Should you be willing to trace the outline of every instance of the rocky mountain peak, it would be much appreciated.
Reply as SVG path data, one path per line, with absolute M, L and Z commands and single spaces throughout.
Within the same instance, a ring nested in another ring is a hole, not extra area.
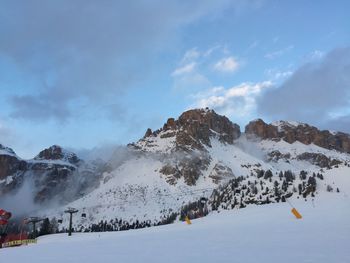
M 16 153 L 13 151 L 14 150 L 1 144 L 0 145 L 0 154 L 3 155 L 14 155 L 15 157 Z
M 22 170 L 26 169 L 26 162 L 18 158 L 14 151 L 10 148 L 2 145 L 1 143 L 0 146 L 0 180 L 4 179 L 9 175 L 15 174 L 18 171 L 22 171 Z
M 45 149 L 38 154 L 34 159 L 35 160 L 60 160 L 68 162 L 72 164 L 76 164 L 80 161 L 78 157 L 72 152 L 68 151 L 57 145 L 54 145 L 50 147 L 46 149 Z
M 220 141 L 232 144 L 234 140 L 240 136 L 240 129 L 239 125 L 232 123 L 227 117 L 219 115 L 213 110 L 205 109 L 196 109 L 187 111 L 182 114 L 178 119 L 177 124 L 185 131 L 187 136 L 190 136 L 198 140 L 206 145 L 210 146 L 210 136 L 217 136 Z
M 203 145 L 210 146 L 210 137 L 217 137 L 222 142 L 233 144 L 234 140 L 238 138 L 241 134 L 239 125 L 232 123 L 227 117 L 219 115 L 213 110 L 207 109 L 197 109 L 189 110 L 181 114 L 181 116 L 176 120 L 173 118 L 169 118 L 163 126 L 163 128 L 153 132 L 149 129 L 145 132 L 144 140 L 151 139 L 152 141 L 152 137 L 168 138 L 175 137 L 176 147 L 182 149 L 203 149 Z
M 149 152 L 156 152 L 163 155 L 163 159 L 167 161 L 160 171 L 166 178 L 167 182 L 174 184 L 180 177 L 184 177 L 185 183 L 189 185 L 194 185 L 199 177 L 208 167 L 211 160 L 206 147 L 212 147 L 210 139 L 215 138 L 223 143 L 232 144 L 241 134 L 239 126 L 231 122 L 227 117 L 219 115 L 214 111 L 207 108 L 205 109 L 197 109 L 189 110 L 181 114 L 177 120 L 173 118 L 169 118 L 162 128 L 154 132 L 150 129 L 147 130 L 144 137 L 135 144 L 131 144 L 134 148 Z M 212 176 L 218 180 L 219 176 Z
M 256 136 L 262 139 L 271 139 L 278 138 L 278 130 L 275 126 L 266 124 L 262 119 L 257 119 L 248 123 L 245 128 L 245 132 L 248 138 L 250 137 L 251 138 Z
M 280 121 L 270 124 L 265 123 L 262 119 L 258 119 L 251 122 L 246 126 L 245 131 L 248 137 L 258 137 L 262 139 L 283 140 L 289 143 L 294 143 L 296 140 L 304 144 L 308 145 L 312 143 L 316 145 L 327 149 L 336 150 L 343 152 L 350 153 L 350 136 L 347 134 L 339 132 L 333 133 L 327 130 L 320 130 L 317 128 L 304 123 L 293 122 L 287 121 Z

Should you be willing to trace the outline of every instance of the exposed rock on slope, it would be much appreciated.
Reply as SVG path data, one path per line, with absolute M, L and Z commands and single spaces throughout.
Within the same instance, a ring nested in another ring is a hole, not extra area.
M 281 159 L 285 159 L 283 160 L 287 161 L 291 158 L 291 154 L 289 153 L 283 154 L 279 151 L 277 150 L 275 150 L 269 153 L 268 154 L 268 160 L 271 161 L 275 161 L 275 162 Z
M 27 166 L 26 162 L 20 159 L 11 148 L 5 147 L 4 146 L 0 144 L 0 180 L 2 180 L 6 179 L 8 175 L 12 175 L 25 170 Z
M 281 139 L 289 143 L 294 143 L 296 140 L 304 144 L 308 145 L 312 143 L 316 145 L 327 149 L 336 150 L 343 152 L 350 153 L 350 136 L 347 134 L 339 132 L 335 133 L 330 133 L 332 132 L 326 130 L 322 131 L 314 127 L 307 124 L 282 121 L 270 124 L 266 124 L 263 120 L 259 119 L 249 123 L 245 128 L 245 132 L 249 138 L 255 136 L 262 139 L 281 140 Z
M 212 110 L 204 109 L 206 110 L 190 110 L 185 112 L 179 117 L 178 121 L 173 124 L 173 128 L 175 125 L 180 128 L 181 132 L 177 139 L 179 145 L 184 142 L 184 138 L 192 137 L 197 141 L 202 143 L 210 147 L 210 137 L 215 136 L 222 142 L 232 144 L 234 140 L 240 136 L 240 129 L 239 125 L 232 123 L 227 117 L 218 115 Z
M 153 132 L 149 128 L 146 132 L 142 143 L 137 143 L 136 145 L 143 149 L 149 148 L 154 146 L 157 147 L 154 138 L 174 138 L 174 147 L 170 150 L 175 151 L 180 149 L 185 151 L 197 149 L 199 150 L 203 150 L 205 146 L 210 146 L 210 137 L 217 137 L 220 141 L 232 144 L 234 140 L 238 138 L 241 134 L 239 126 L 231 122 L 227 117 L 219 115 L 214 110 L 204 109 L 196 109 L 184 112 L 176 121 L 174 118 L 169 118 L 163 126 L 163 128 Z
M 252 121 L 245 127 L 245 131 L 246 135 L 250 138 L 255 136 L 260 138 L 263 139 L 280 139 L 277 127 L 272 125 L 266 124 L 262 119 L 259 119 Z
M 299 160 L 303 160 L 308 161 L 313 164 L 316 165 L 320 166 L 322 168 L 329 168 L 332 166 L 338 165 L 342 163 L 342 162 L 336 159 L 332 159 L 323 154 L 318 153 L 314 153 L 306 152 L 305 153 L 298 155 L 297 158 Z
M 53 146 L 40 152 L 33 160 L 22 161 L 11 149 L 4 147 L 0 148 L 0 171 L 2 172 L 0 182 L 0 193 L 5 194 L 4 190 L 13 192 L 28 179 L 32 179 L 35 199 L 39 204 L 53 199 L 61 201 L 75 200 L 67 205 L 78 208 L 80 212 L 88 215 L 77 219 L 81 226 L 87 226 L 92 222 L 116 220 L 116 216 L 128 222 L 143 220 L 158 222 L 163 217 L 171 216 L 185 204 L 203 197 L 208 198 L 213 210 L 219 208 L 236 208 L 251 204 L 262 204 L 281 200 L 294 193 L 302 197 L 316 194 L 314 180 L 322 180 L 317 185 L 317 191 L 325 191 L 329 184 L 335 189 L 339 187 L 334 183 L 338 174 L 348 174 L 350 164 L 350 155 L 340 151 L 346 151 L 349 135 L 319 130 L 309 125 L 289 122 L 282 122 L 267 124 L 261 120 L 251 122 L 246 128 L 247 136 L 241 136 L 238 125 L 208 109 L 198 109 L 185 112 L 177 119 L 169 118 L 160 130 L 153 131 L 149 128 L 141 140 L 115 152 L 108 163 L 87 163 L 80 159 L 73 153 L 67 151 L 58 146 Z M 52 216 L 65 219 L 63 205 L 58 211 L 54 209 L 43 216 Z M 218 195 L 208 196 L 214 189 L 219 190 Z M 248 140 L 252 137 L 259 137 L 264 140 Z M 339 151 L 332 151 L 327 149 L 335 149 Z M 310 175 L 307 180 L 306 173 Z
M 56 145 L 54 145 L 40 152 L 34 159 L 35 160 L 48 160 L 46 161 L 53 160 L 60 160 L 74 165 L 78 164 L 80 160 L 79 159 L 74 153 L 67 151 Z
M 240 136 L 240 127 L 236 124 L 232 123 L 227 117 L 218 115 L 215 111 L 207 109 L 197 109 L 184 112 L 176 121 L 174 118 L 169 118 L 162 128 L 154 132 L 148 129 L 143 139 L 134 144 L 130 145 L 132 148 L 146 152 L 151 152 L 161 154 L 160 158 L 166 163 L 159 172 L 165 175 L 167 181 L 171 184 L 176 184 L 177 180 L 183 177 L 185 181 L 188 185 L 194 185 L 200 176 L 209 166 L 211 159 L 205 147 L 211 147 L 211 138 L 217 138 L 221 143 L 233 144 L 234 140 Z M 216 176 L 215 182 L 219 180 L 220 176 Z
M 222 179 L 229 179 L 235 177 L 233 173 L 232 169 L 221 163 L 217 163 L 214 167 L 209 176 L 211 178 L 212 178 L 215 183 L 219 183 Z
M 65 150 L 59 146 L 55 145 L 41 151 L 33 160 L 22 160 L 9 148 L 2 147 L 0 153 L 0 194 L 15 193 L 25 182 L 29 182 L 34 186 L 33 195 L 34 201 L 40 203 L 54 200 L 59 201 L 70 201 L 76 198 L 85 192 L 96 187 L 100 178 L 102 172 L 98 171 L 97 166 L 92 165 L 88 165 L 81 160 L 73 153 Z

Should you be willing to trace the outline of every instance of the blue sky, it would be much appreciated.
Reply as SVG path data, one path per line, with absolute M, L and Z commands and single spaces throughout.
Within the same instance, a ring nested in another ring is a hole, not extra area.
M 249 121 L 258 117 L 268 121 L 283 119 L 302 121 L 324 128 L 350 132 L 350 19 L 345 11 L 350 9 L 350 1 L 242 1 L 129 1 L 76 1 L 0 0 L 0 143 L 12 147 L 22 158 L 31 158 L 44 148 L 56 143 L 74 149 L 91 148 L 113 144 L 124 144 L 140 139 L 148 127 L 155 129 L 160 128 L 168 117 L 177 117 L 184 111 L 191 108 L 208 106 L 239 124 L 242 130 Z

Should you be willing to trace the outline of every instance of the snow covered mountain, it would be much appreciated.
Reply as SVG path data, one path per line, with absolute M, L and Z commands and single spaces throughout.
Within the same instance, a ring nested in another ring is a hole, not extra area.
M 44 204 L 54 200 L 57 202 L 69 200 L 74 200 L 77 196 L 82 194 L 92 188 L 96 188 L 99 178 L 102 174 L 98 165 L 85 162 L 81 160 L 73 153 L 55 145 L 43 150 L 31 160 L 24 160 L 17 156 L 13 150 L 9 148 L 0 145 L 0 196 L 4 197 L 15 194 L 25 186 L 29 184 L 32 192 L 31 197 L 35 203 Z
M 75 229 L 83 231 L 118 230 L 172 222 L 177 218 L 183 218 L 185 214 L 191 218 L 199 217 L 216 210 L 235 209 L 243 208 L 249 205 L 259 205 L 282 202 L 288 200 L 305 199 L 311 201 L 328 192 L 346 192 L 348 186 L 344 181 L 350 171 L 350 135 L 319 130 L 306 124 L 281 121 L 270 124 L 257 120 L 250 122 L 242 134 L 238 125 L 208 109 L 197 109 L 184 112 L 177 120 L 170 117 L 161 129 L 154 131 L 148 129 L 142 139 L 115 153 L 108 163 L 98 166 L 105 168 L 99 169 L 91 164 L 82 161 L 72 153 L 65 153 L 55 148 L 49 148 L 30 161 L 25 161 L 32 166 L 38 162 L 53 165 L 54 169 L 72 167 L 80 174 L 71 173 L 69 178 L 80 178 L 72 185 L 79 187 L 85 184 L 81 196 L 74 194 L 75 200 L 66 204 L 38 210 L 36 214 L 62 220 L 62 227 L 66 227 L 68 218 L 63 211 L 68 207 L 74 207 L 80 210 L 74 221 Z M 63 185 L 67 190 L 72 183 L 68 180 L 60 181 L 54 177 L 43 173 L 43 178 L 54 178 L 55 185 Z M 47 179 L 46 185 L 51 185 L 51 179 Z M 86 171 L 87 176 L 80 176 Z

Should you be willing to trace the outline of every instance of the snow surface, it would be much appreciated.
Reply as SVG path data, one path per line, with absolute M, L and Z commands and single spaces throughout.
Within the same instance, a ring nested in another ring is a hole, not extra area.
M 6 147 L 1 144 L 0 145 L 0 155 L 7 155 L 15 157 L 18 159 L 20 159 L 12 149 L 8 147 Z
M 304 217 L 300 220 L 294 218 L 287 203 L 280 203 L 261 206 L 250 206 L 244 209 L 216 212 L 204 218 L 193 220 L 191 226 L 181 222 L 170 225 L 118 232 L 90 233 L 75 233 L 70 238 L 65 234 L 58 234 L 40 237 L 37 244 L 14 248 L 0 249 L 0 262 L 68 263 L 73 262 L 121 262 L 125 263 L 150 262 L 154 263 L 161 262 L 238 262 L 251 263 L 255 262 L 314 263 L 349 263 L 350 259 L 350 203 L 349 192 L 344 191 L 340 193 L 325 193 L 313 202 L 301 200 L 293 200 L 293 204 Z M 350 189 L 350 179 L 344 177 L 344 189 Z
M 199 178 L 195 186 L 188 186 L 181 177 L 174 185 L 167 184 L 165 176 L 159 172 L 164 163 L 152 150 L 159 149 L 171 151 L 173 145 L 169 146 L 169 138 L 157 139 L 157 147 L 151 147 L 149 156 L 132 156 L 113 171 L 105 174 L 98 188 L 73 202 L 59 208 L 55 207 L 46 211 L 40 211 L 41 216 L 64 220 L 62 225 L 66 225 L 68 218 L 64 212 L 69 206 L 79 209 L 78 217 L 74 224 L 75 228 L 80 229 L 85 228 L 93 223 L 97 223 L 103 220 L 122 219 L 131 223 L 137 220 L 142 221 L 150 220 L 155 223 L 160 220 L 162 216 L 166 216 L 173 212 L 178 212 L 181 207 L 191 201 L 195 201 L 202 197 L 208 197 L 214 188 L 218 187 L 209 176 L 213 171 L 216 164 L 221 164 L 231 169 L 235 176 L 250 176 L 258 169 L 271 170 L 276 178 L 279 172 L 290 170 L 297 174 L 303 169 L 311 174 L 321 172 L 321 168 L 306 161 L 297 161 L 296 156 L 305 152 L 321 153 L 331 158 L 350 163 L 350 155 L 322 148 L 312 144 L 308 145 L 297 142 L 290 144 L 282 140 L 277 142 L 268 140 L 258 141 L 249 141 L 243 135 L 232 145 L 222 143 L 215 139 L 211 138 L 211 147 L 205 147 L 211 159 L 208 167 Z M 335 175 L 350 175 L 350 167 L 343 164 L 336 168 L 322 171 L 325 177 L 318 187 L 321 192 L 326 190 L 327 185 L 331 185 L 334 189 L 338 188 L 342 191 L 343 187 L 338 178 L 334 178 Z M 290 153 L 291 157 L 288 163 L 282 159 L 278 161 L 267 161 L 267 154 L 276 149 L 283 154 Z M 267 186 L 272 189 L 272 183 L 267 182 Z M 87 218 L 81 217 L 82 212 L 86 214 Z M 144 150 L 149 149 L 145 146 Z M 225 183 L 224 179 L 221 183 Z
M 176 144 L 176 134 L 177 132 L 172 130 L 168 130 L 166 131 L 162 131 L 158 134 L 155 136 L 150 136 L 140 140 L 135 144 L 143 151 L 158 153 L 170 153 L 175 148 Z
M 267 262 L 298 262 L 321 263 L 325 262 L 350 263 L 350 167 L 350 155 L 322 148 L 312 144 L 307 145 L 297 142 L 290 144 L 282 140 L 277 142 L 268 140 L 248 141 L 243 134 L 233 145 L 222 143 L 212 137 L 211 147 L 205 147 L 211 160 L 208 168 L 203 171 L 195 186 L 186 185 L 183 178 L 178 179 L 175 185 L 169 185 L 160 170 L 166 162 L 160 154 L 171 154 L 175 146 L 175 136 L 154 137 L 138 142 L 140 149 L 150 154 L 130 156 L 112 171 L 104 174 L 100 186 L 91 192 L 64 207 L 54 208 L 44 211 L 42 215 L 64 220 L 60 227 L 66 227 L 68 223 L 68 216 L 62 212 L 69 206 L 79 209 L 79 216 L 75 217 L 73 226 L 78 229 L 100 221 L 118 218 L 130 222 L 148 220 L 156 221 L 173 211 L 177 212 L 182 205 L 210 194 L 213 189 L 219 186 L 209 177 L 217 163 L 230 168 L 235 176 L 245 176 L 248 181 L 257 169 L 270 169 L 276 179 L 279 171 L 291 170 L 297 175 L 303 169 L 310 174 L 321 172 L 325 180 L 318 181 L 316 198 L 298 199 L 294 197 L 290 200 L 303 216 L 303 220 L 296 220 L 290 212 L 290 208 L 287 203 L 277 203 L 261 206 L 251 205 L 244 209 L 224 210 L 211 212 L 207 217 L 195 220 L 190 226 L 180 222 L 171 225 L 119 232 L 97 233 L 76 233 L 71 237 L 61 234 L 40 237 L 38 244 L 25 247 L 11 248 L 0 250 L 0 262 L 7 260 L 11 262 L 82 262 L 86 263 L 99 261 L 106 262 Z M 323 169 L 306 161 L 300 161 L 295 157 L 305 152 L 319 153 L 344 162 L 338 166 L 331 169 Z M 289 160 L 268 161 L 268 154 L 273 151 L 279 151 L 283 154 L 290 154 Z M 327 185 L 340 189 L 340 193 L 326 191 Z M 87 218 L 80 217 L 80 213 L 87 213 Z
M 45 159 L 30 159 L 26 161 L 31 164 L 45 164 L 50 165 L 47 167 L 51 167 L 55 165 L 69 166 L 73 167 L 77 167 L 77 166 L 64 159 L 47 160 Z
M 282 126 L 287 125 L 292 127 L 296 127 L 300 125 L 304 125 L 306 124 L 301 122 L 295 121 L 285 121 L 279 120 L 281 121 L 276 121 L 271 123 L 271 125 L 276 126 Z
M 103 181 L 99 187 L 87 195 L 77 200 L 58 210 L 55 208 L 46 212 L 44 216 L 54 216 L 63 220 L 64 225 L 68 220 L 64 210 L 68 207 L 74 207 L 79 209 L 79 214 L 84 213 L 88 214 L 87 218 L 79 218 L 74 225 L 76 227 L 83 226 L 87 226 L 92 223 L 97 223 L 102 220 L 107 220 L 119 218 L 132 222 L 146 220 L 158 221 L 163 214 L 166 215 L 192 200 L 210 194 L 216 185 L 211 181 L 204 177 L 199 179 L 195 187 L 191 187 L 185 184 L 183 178 L 174 186 L 167 183 L 163 175 L 159 173 L 162 163 L 158 160 L 153 158 L 140 157 L 130 159 L 115 170 L 110 173 L 105 173 Z M 195 191 L 199 189 L 211 190 L 206 192 L 200 191 Z M 185 194 L 191 191 L 191 195 Z

